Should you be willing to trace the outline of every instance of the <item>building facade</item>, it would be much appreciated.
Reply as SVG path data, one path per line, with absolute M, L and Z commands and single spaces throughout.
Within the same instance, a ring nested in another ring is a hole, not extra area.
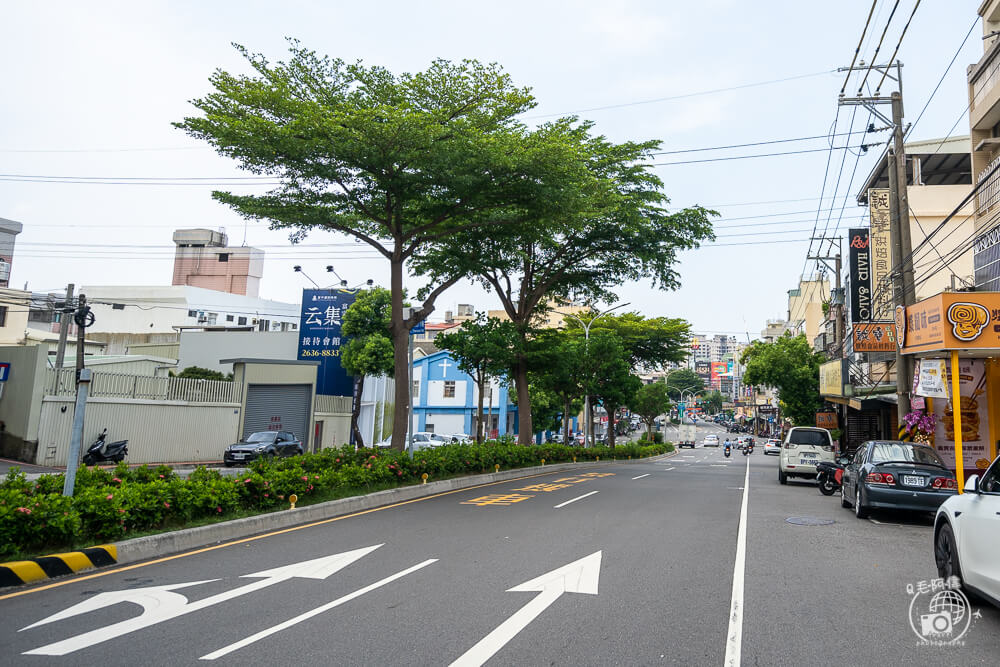
M 227 235 L 223 232 L 206 229 L 184 229 L 173 232 L 173 240 L 176 245 L 172 284 L 189 286 L 257 298 L 263 271 L 264 251 L 249 247 L 229 247 Z
M 478 390 L 471 376 L 459 370 L 456 363 L 447 351 L 441 351 L 415 361 L 413 371 L 413 432 L 428 431 L 443 434 L 466 434 L 474 437 L 476 430 L 476 417 L 478 401 Z M 484 421 L 488 438 L 516 433 L 517 419 L 517 407 L 510 402 L 509 390 L 505 383 L 491 381 L 488 386 L 484 404 Z
M 8 288 L 13 259 L 15 242 L 16 236 L 21 232 L 23 227 L 21 223 L 11 220 L 0 218 L 0 288 Z

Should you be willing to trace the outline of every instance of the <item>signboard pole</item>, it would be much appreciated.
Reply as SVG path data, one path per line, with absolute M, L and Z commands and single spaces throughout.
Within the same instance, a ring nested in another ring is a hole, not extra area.
M 958 355 L 958 351 L 954 349 L 951 353 L 952 406 L 954 425 L 956 475 L 958 484 L 958 493 L 963 493 L 964 487 L 964 467 L 962 421 L 962 397 L 960 391 L 960 379 Z
M 409 387 L 408 396 L 409 394 L 407 425 L 407 448 L 411 461 L 414 457 L 413 444 L 413 403 L 414 399 L 413 392 L 413 343 L 414 335 L 412 329 L 408 334 L 408 364 L 409 374 L 408 372 Z M 404 318 L 409 319 L 408 315 Z

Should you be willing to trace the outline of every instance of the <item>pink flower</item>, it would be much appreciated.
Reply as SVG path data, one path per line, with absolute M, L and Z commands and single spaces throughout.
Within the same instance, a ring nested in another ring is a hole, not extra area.
M 164 507 L 166 508 L 170 508 L 170 503 L 168 502 L 164 502 Z
M 164 479 L 165 477 L 165 476 L 161 474 L 158 476 L 160 479 Z
M 314 480 L 318 480 L 319 478 L 319 476 L 314 476 L 313 478 Z
M 313 490 L 313 485 L 309 485 L 308 490 Z
M 398 472 L 397 473 L 398 476 L 402 476 L 402 471 L 400 471 Z
M 111 500 L 113 498 L 113 494 L 109 494 L 106 496 L 106 500 Z
M 222 510 L 221 506 L 217 506 L 217 513 L 221 513 L 222 511 Z
M 371 464 L 366 464 L 366 468 L 370 469 L 371 468 Z
M 270 496 L 268 495 L 270 494 L 266 493 L 262 495 L 266 498 Z
M 112 481 L 120 484 L 122 481 L 122 480 L 116 477 L 117 478 L 113 478 Z
M 308 480 L 308 476 L 304 476 L 300 479 L 307 482 Z
M 119 507 L 118 512 L 121 514 L 125 513 L 125 510 L 120 508 Z
M 31 514 L 31 510 L 27 508 L 23 507 L 18 507 L 16 510 L 25 514 Z
M 335 462 L 338 463 L 340 462 L 340 458 L 336 458 Z

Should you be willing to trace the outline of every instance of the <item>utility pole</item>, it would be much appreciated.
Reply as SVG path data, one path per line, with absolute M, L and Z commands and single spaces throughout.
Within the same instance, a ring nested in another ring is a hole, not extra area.
M 86 304 L 86 296 L 81 293 L 78 300 L 78 307 L 74 316 L 74 321 L 77 327 L 76 360 L 77 380 L 78 384 L 80 380 L 80 373 L 84 368 L 84 356 L 86 319 L 90 311 Z
M 891 267 L 893 274 L 893 303 L 895 307 L 911 305 L 915 297 L 911 236 L 909 226 L 909 212 L 904 141 L 901 63 L 897 61 L 886 65 L 875 65 L 869 68 L 881 72 L 897 82 L 899 90 L 886 98 L 877 95 L 868 97 L 845 97 L 842 93 L 838 104 L 864 106 L 878 119 L 888 124 L 893 132 L 893 145 L 887 156 L 890 196 L 890 232 L 892 251 L 896 265 Z M 910 410 L 909 392 L 912 375 L 910 359 L 902 354 L 897 345 L 895 362 L 897 398 L 897 416 L 899 423 Z M 891 104 L 891 117 L 886 117 L 877 106 Z M 837 71 L 850 71 L 858 69 L 869 69 L 868 65 L 840 69 Z M 895 77 L 887 73 L 893 68 L 897 71 Z
M 56 360 L 56 369 L 62 369 L 64 365 L 65 350 L 69 328 L 69 323 L 71 318 L 72 306 L 75 285 L 71 283 L 66 287 L 65 300 L 60 313 L 60 329 Z
M 841 297 L 842 285 L 842 258 L 840 250 L 840 243 L 843 237 L 825 237 L 820 240 L 832 241 L 836 239 L 838 247 L 837 252 L 834 256 L 808 255 L 807 259 L 820 261 L 834 272 L 835 278 L 835 290 L 836 300 L 831 299 L 830 308 L 834 316 L 834 348 L 841 351 L 844 338 L 843 322 L 844 322 L 843 311 L 844 303 Z M 826 262 L 833 261 L 833 267 Z

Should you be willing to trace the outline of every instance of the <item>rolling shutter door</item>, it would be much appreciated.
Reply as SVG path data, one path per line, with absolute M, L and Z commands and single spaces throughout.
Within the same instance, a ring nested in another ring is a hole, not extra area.
M 280 385 L 250 384 L 248 388 L 243 434 L 243 438 L 256 431 L 290 431 L 305 444 L 310 433 L 310 413 L 311 385 Z

